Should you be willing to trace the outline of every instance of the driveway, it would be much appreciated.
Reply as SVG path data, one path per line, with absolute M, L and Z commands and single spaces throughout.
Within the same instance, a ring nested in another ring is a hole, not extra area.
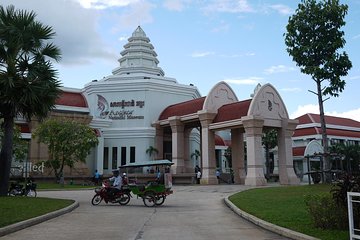
M 80 203 L 80 207 L 72 212 L 6 236 L 0 238 L 3 240 L 7 239 L 26 240 L 34 239 L 39 240 L 75 239 L 82 240 L 116 239 L 133 240 L 188 240 L 228 239 L 245 240 L 282 240 L 286 238 L 262 229 L 251 223 L 241 218 L 230 210 L 223 202 L 223 198 L 235 192 L 244 190 L 248 187 L 241 185 L 224 185 L 204 186 L 173 186 L 174 194 L 170 195 L 162 206 L 153 208 L 144 207 L 142 199 L 132 198 L 129 204 L 124 206 L 102 203 L 98 206 L 92 206 L 90 202 L 94 192 L 89 190 L 73 191 L 59 191 L 39 192 L 38 196 L 45 197 L 75 199 Z

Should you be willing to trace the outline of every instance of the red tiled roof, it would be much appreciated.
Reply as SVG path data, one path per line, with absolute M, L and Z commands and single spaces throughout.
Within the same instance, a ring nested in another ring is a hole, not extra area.
M 184 102 L 168 106 L 168 107 L 163 110 L 159 117 L 159 120 L 163 120 L 173 116 L 180 116 L 187 115 L 193 113 L 195 113 L 203 108 L 203 104 L 205 100 L 206 97 L 203 97 L 199 98 Z
M 213 122 L 215 123 L 218 122 L 222 122 L 236 119 L 240 119 L 242 116 L 246 116 L 248 112 L 249 107 L 252 100 L 252 99 L 242 101 L 224 105 L 218 109 L 218 113 Z
M 30 133 L 31 132 L 28 124 L 24 123 L 26 124 L 16 124 L 20 129 L 21 133 Z
M 219 135 L 215 134 L 215 145 L 218 146 L 227 146 L 226 142 L 222 139 Z
M 294 147 L 292 148 L 293 154 L 293 156 L 304 156 L 304 152 L 306 148 L 307 147 Z
M 60 105 L 78 107 L 88 107 L 88 105 L 84 96 L 80 93 L 69 92 L 63 91 L 60 96 L 56 101 L 56 105 Z
M 331 116 L 325 116 L 325 121 L 328 126 L 328 124 L 333 125 L 338 125 L 343 126 L 360 128 L 360 122 L 350 119 Z M 320 123 L 320 115 L 318 114 L 307 113 L 307 114 L 301 116 L 297 118 L 295 118 L 299 120 L 299 125 L 303 124 L 316 123 Z
M 349 137 L 360 138 L 360 132 L 355 131 L 351 131 L 339 129 L 327 128 L 326 131 L 328 136 L 334 136 Z M 315 127 L 309 127 L 311 128 L 297 129 L 295 131 L 293 137 L 305 136 L 310 135 L 317 135 L 322 133 L 322 132 L 321 128 Z

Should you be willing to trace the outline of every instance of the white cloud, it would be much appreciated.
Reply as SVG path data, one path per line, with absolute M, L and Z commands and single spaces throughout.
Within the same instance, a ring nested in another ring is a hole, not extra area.
M 283 65 L 278 65 L 276 66 L 271 66 L 271 67 L 264 70 L 266 74 L 269 74 L 280 73 L 293 71 L 296 69 L 292 67 L 288 67 Z
M 298 106 L 297 110 L 291 114 L 290 113 L 290 118 L 293 119 L 297 118 L 298 117 L 307 113 L 310 113 L 319 114 L 319 106 L 316 104 L 308 104 L 306 105 Z M 342 113 L 335 111 L 329 112 L 325 112 L 325 115 L 332 116 L 340 117 L 345 118 L 349 118 L 358 121 L 360 121 L 360 108 L 356 109 L 355 109 L 344 112 L 340 112 Z
M 153 17 L 151 13 L 151 11 L 157 6 L 147 1 L 136 1 L 133 5 L 133 3 L 123 9 L 123 12 L 119 13 L 114 13 L 111 15 L 106 16 L 111 19 L 109 20 L 116 25 L 113 28 L 113 32 L 117 32 L 125 29 L 129 29 L 129 28 L 134 30 L 138 25 L 143 25 L 147 23 L 152 23 L 153 21 Z
M 240 79 L 234 78 L 224 79 L 220 81 L 226 81 L 224 82 L 240 85 L 256 85 L 262 81 L 263 79 L 264 78 L 256 77 L 249 77 L 251 78 Z
M 339 113 L 335 111 L 331 112 L 327 112 L 326 115 L 335 116 L 345 118 L 349 118 L 360 122 L 360 108 L 357 109 L 351 110 L 350 110 L 346 112 Z
M 253 12 L 255 11 L 249 4 L 247 0 L 240 0 L 236 1 L 230 0 L 214 0 L 204 8 L 205 13 L 218 12 L 237 13 L 244 13 Z
M 126 40 L 130 37 L 126 36 L 122 36 L 117 39 L 120 41 L 128 41 Z
M 191 54 L 191 57 L 195 58 L 206 57 L 212 55 L 216 54 L 215 53 L 215 52 L 208 51 L 206 52 L 195 52 Z
M 185 4 L 189 1 L 179 0 L 165 0 L 163 4 L 163 6 L 167 9 L 171 11 L 176 11 L 181 12 L 184 8 Z
M 81 4 L 82 7 L 89 9 L 104 9 L 112 7 L 122 7 L 127 6 L 134 3 L 138 2 L 138 0 L 74 0 L 77 1 Z
M 269 7 L 274 10 L 283 15 L 289 15 L 293 13 L 295 11 L 289 7 L 285 5 L 279 4 L 275 5 L 270 5 Z
M 302 105 L 298 106 L 297 110 L 291 114 L 290 113 L 290 118 L 293 119 L 297 118 L 298 117 L 307 113 L 312 113 L 319 114 L 319 109 L 318 105 L 314 104 L 309 104 L 305 105 Z
M 23 9 L 36 11 L 37 19 L 46 25 L 52 26 L 56 34 L 56 35 L 52 41 L 61 49 L 62 57 L 60 64 L 70 65 L 86 64 L 92 61 L 103 60 L 116 62 L 117 57 L 117 51 L 114 49 L 109 49 L 97 30 L 97 22 L 100 17 L 99 12 L 93 9 L 86 9 L 80 5 L 80 3 L 76 1 L 64 0 L 50 1 L 46 0 L 34 0 L 30 1 L 14 0 L 2 0 L 2 4 L 7 5 L 11 4 L 15 5 L 17 9 Z

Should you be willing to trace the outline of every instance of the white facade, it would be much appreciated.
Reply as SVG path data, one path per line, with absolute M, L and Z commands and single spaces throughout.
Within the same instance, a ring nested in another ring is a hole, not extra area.
M 162 69 L 156 65 L 160 62 L 156 58 L 157 55 L 141 27 L 138 27 L 129 39 L 129 41 L 124 47 L 119 60 L 120 66 L 113 70 L 113 74 L 98 81 L 92 81 L 84 87 L 83 93 L 86 98 L 89 105 L 90 113 L 93 119 L 89 126 L 98 130 L 99 138 L 99 144 L 95 152 L 90 156 L 93 160 L 88 162 L 94 162 L 90 169 L 96 169 L 101 173 L 108 173 L 112 170 L 123 164 L 132 161 L 146 161 L 152 158 L 145 152 L 149 147 L 154 145 L 155 131 L 151 124 L 157 120 L 161 112 L 169 105 L 201 97 L 196 87 L 177 83 L 176 79 L 165 77 Z M 157 156 L 157 158 L 163 158 L 163 156 Z

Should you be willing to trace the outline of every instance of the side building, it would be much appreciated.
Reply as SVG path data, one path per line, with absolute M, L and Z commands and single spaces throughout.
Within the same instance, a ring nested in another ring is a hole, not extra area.
M 297 175 L 305 181 L 308 179 L 302 176 L 309 171 L 307 160 L 307 156 L 310 156 L 309 161 L 312 162 L 318 162 L 320 161 L 319 157 L 310 157 L 312 156 L 323 152 L 321 143 L 322 139 L 322 133 L 319 113 L 318 114 L 307 113 L 297 118 L 300 121 L 292 137 L 293 145 L 294 167 Z M 337 144 L 354 145 L 360 145 L 360 122 L 350 119 L 331 116 L 325 116 L 329 147 Z M 319 166 L 319 162 L 311 165 Z

